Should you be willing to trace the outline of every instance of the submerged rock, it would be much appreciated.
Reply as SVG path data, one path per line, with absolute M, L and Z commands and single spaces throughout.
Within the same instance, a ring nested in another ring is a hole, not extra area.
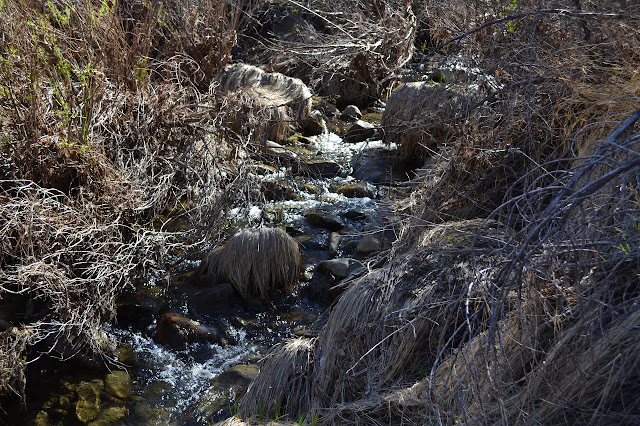
M 125 399 L 129 397 L 131 393 L 131 379 L 128 372 L 119 370 L 121 371 L 114 371 L 111 373 L 106 375 L 104 380 L 105 386 L 105 392 L 113 396 L 121 399 Z
M 78 400 L 76 403 L 76 415 L 79 420 L 84 423 L 88 423 L 96 418 L 100 412 L 101 406 L 101 392 L 104 385 L 102 382 L 93 381 L 89 382 L 81 382 L 78 386 L 77 390 Z

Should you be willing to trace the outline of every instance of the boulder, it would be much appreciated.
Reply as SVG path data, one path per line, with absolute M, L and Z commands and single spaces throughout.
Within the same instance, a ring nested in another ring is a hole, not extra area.
M 333 231 L 338 231 L 344 228 L 344 223 L 341 218 L 337 215 L 331 213 L 323 212 L 309 212 L 304 215 L 307 220 L 311 225 Z
M 330 178 L 342 175 L 343 171 L 342 167 L 336 162 L 318 157 L 303 160 L 293 165 L 292 172 L 296 174 L 320 178 Z
M 342 112 L 340 116 L 340 119 L 346 121 L 353 121 L 358 120 L 362 118 L 362 114 L 358 107 L 354 105 L 348 105 Z
M 154 339 L 158 344 L 165 345 L 177 350 L 184 350 L 189 344 L 198 343 L 207 343 L 224 344 L 224 340 L 221 333 L 216 329 L 204 326 L 195 321 L 176 313 L 165 313 L 157 323 L 156 332 Z
M 332 232 L 329 237 L 329 253 L 331 257 L 336 257 L 338 253 L 339 244 L 341 239 L 341 235 L 340 234 L 336 232 Z
M 376 134 L 376 128 L 373 124 L 360 120 L 358 120 L 353 123 L 344 136 L 345 140 L 349 142 L 361 142 L 374 137 Z

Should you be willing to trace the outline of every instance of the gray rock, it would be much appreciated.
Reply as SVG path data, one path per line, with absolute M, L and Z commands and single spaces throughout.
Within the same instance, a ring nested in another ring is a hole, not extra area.
M 76 415 L 79 420 L 84 423 L 87 423 L 95 419 L 100 412 L 101 406 L 101 387 L 98 383 L 91 381 L 93 382 L 81 382 L 78 386 L 77 390 L 78 400 L 76 403 Z
M 323 133 L 325 126 L 325 124 L 322 112 L 318 110 L 314 110 L 306 117 L 299 123 L 300 131 L 304 136 L 310 136 L 319 135 Z
M 340 258 L 338 259 L 326 260 L 319 263 L 316 267 L 315 271 L 319 273 L 328 272 L 332 274 L 335 278 L 339 279 L 343 279 L 349 276 L 353 272 L 364 266 L 357 260 L 349 258 Z
M 340 116 L 341 119 L 345 121 L 351 121 L 358 120 L 362 118 L 362 114 L 358 107 L 354 105 L 348 105 L 342 112 Z
M 367 235 L 359 241 L 356 249 L 358 253 L 366 253 L 378 251 L 382 250 L 383 246 L 383 242 L 378 238 L 372 235 Z
M 341 235 L 336 232 L 332 232 L 330 235 L 329 240 L 329 253 L 331 257 L 336 257 L 338 253 L 339 244 L 341 239 Z
M 305 214 L 305 217 L 311 225 L 333 231 L 338 231 L 344 228 L 344 223 L 340 217 L 334 214 L 323 212 L 310 212 Z
M 357 120 L 349 129 L 346 133 L 344 137 L 348 142 L 361 142 L 374 137 L 376 134 L 376 127 L 372 124 L 361 120 Z
M 340 112 L 339 109 L 332 104 L 327 103 L 327 104 L 322 105 L 320 108 L 321 110 L 324 114 L 327 119 L 336 119 L 340 116 Z

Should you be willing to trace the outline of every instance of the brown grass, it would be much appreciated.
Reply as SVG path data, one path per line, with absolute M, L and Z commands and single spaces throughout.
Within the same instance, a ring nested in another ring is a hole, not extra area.
M 300 79 L 288 77 L 279 73 L 268 73 L 257 67 L 239 63 L 226 66 L 219 75 L 213 84 L 212 88 L 225 94 L 226 111 L 226 124 L 236 133 L 240 135 L 248 135 L 257 142 L 264 143 L 264 138 L 277 142 L 283 140 L 291 134 L 295 128 L 297 122 L 305 118 L 311 110 L 311 92 Z
M 301 259 L 298 244 L 285 232 L 279 228 L 244 229 L 232 237 L 223 247 L 214 249 L 203 261 L 200 267 L 196 272 L 196 276 L 206 276 L 210 282 L 226 281 L 232 284 L 240 296 L 245 299 L 256 297 L 266 297 L 279 290 L 289 290 L 297 283 L 299 276 Z

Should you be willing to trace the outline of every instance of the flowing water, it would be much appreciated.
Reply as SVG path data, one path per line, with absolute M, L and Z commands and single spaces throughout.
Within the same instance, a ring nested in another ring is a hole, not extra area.
M 327 248 L 331 230 L 311 225 L 304 214 L 311 212 L 322 212 L 340 217 L 344 224 L 340 249 L 332 256 L 343 257 L 357 256 L 353 249 L 362 235 L 374 233 L 389 242 L 393 239 L 393 224 L 396 220 L 390 213 L 387 189 L 390 184 L 410 177 L 410 172 L 396 160 L 396 147 L 386 145 L 379 141 L 348 143 L 334 133 L 325 132 L 321 135 L 307 138 L 305 144 L 287 147 L 302 158 L 308 153 L 339 166 L 338 170 L 325 176 L 308 176 L 303 173 L 293 178 L 281 169 L 263 176 L 263 182 L 290 189 L 291 196 L 276 197 L 264 204 L 229 211 L 230 218 L 243 216 L 250 226 L 282 226 L 300 242 L 303 255 L 305 282 L 292 294 L 276 298 L 271 306 L 261 308 L 247 307 L 237 302 L 229 312 L 208 315 L 195 312 L 189 302 L 190 286 L 187 272 L 195 269 L 196 263 L 184 260 L 168 283 L 151 279 L 142 286 L 120 321 L 108 331 L 118 343 L 118 361 L 129 374 L 130 382 L 125 374 L 123 381 L 112 385 L 115 376 L 106 370 L 74 368 L 50 377 L 33 377 L 43 386 L 32 399 L 26 412 L 11 420 L 42 424 L 81 424 L 80 400 L 90 414 L 84 414 L 88 424 L 163 424 L 190 425 L 211 424 L 234 413 L 236 392 L 241 392 L 257 371 L 256 363 L 274 344 L 294 336 L 315 336 L 326 319 L 330 301 L 309 290 L 314 285 L 313 268 L 320 261 L 332 257 Z M 227 343 L 197 343 L 176 349 L 154 342 L 158 311 L 179 313 L 201 325 L 221 330 Z M 342 195 L 335 191 L 355 183 L 367 189 L 361 193 Z

